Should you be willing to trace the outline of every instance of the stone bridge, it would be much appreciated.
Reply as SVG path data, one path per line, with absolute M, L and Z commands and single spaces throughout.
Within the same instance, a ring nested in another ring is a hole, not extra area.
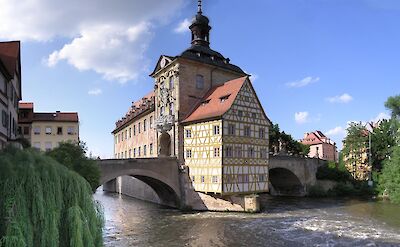
M 318 167 L 326 164 L 326 161 L 314 158 L 307 158 L 285 155 L 271 155 L 269 162 L 269 175 L 270 191 L 271 195 L 303 196 L 307 194 L 309 187 L 315 185 L 317 180 L 316 175 Z
M 97 162 L 100 168 L 101 174 L 100 183 L 103 187 L 104 190 L 113 191 L 118 191 L 116 180 L 116 178 L 126 175 L 131 176 L 140 180 L 150 186 L 155 192 L 159 198 L 162 204 L 180 208 L 184 198 L 184 192 L 181 186 L 181 180 L 183 176 L 180 175 L 181 172 L 176 158 L 168 157 L 161 158 L 152 158 L 130 159 L 118 159 L 98 160 Z

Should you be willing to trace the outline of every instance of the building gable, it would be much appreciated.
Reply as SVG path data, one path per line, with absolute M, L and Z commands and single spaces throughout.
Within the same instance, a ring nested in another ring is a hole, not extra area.
M 263 108 L 251 83 L 248 77 L 240 89 L 234 100 L 232 105 L 228 111 L 222 117 L 229 120 L 238 121 L 244 120 L 246 122 L 250 122 L 262 125 L 270 126 L 271 122 L 265 113 Z
M 163 55 L 161 55 L 157 63 L 156 62 L 156 66 L 153 71 L 150 75 L 150 76 L 154 76 L 157 72 L 165 67 L 171 63 L 174 59 L 174 57 Z

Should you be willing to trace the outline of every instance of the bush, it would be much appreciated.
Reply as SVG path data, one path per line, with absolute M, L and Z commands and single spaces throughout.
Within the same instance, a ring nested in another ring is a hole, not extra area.
M 308 196 L 311 197 L 325 197 L 327 196 L 327 192 L 320 186 L 319 186 L 313 185 L 315 186 L 311 186 L 308 191 Z
M 336 165 L 333 165 L 328 163 L 328 165 L 325 165 L 318 168 L 316 176 L 317 179 L 324 180 L 322 179 L 337 181 L 343 182 L 352 180 L 351 175 L 346 171 L 340 170 L 336 168 Z
M 98 188 L 99 184 L 100 175 L 100 171 L 94 160 L 86 157 L 86 148 L 84 143 L 80 143 L 78 144 L 70 142 L 63 142 L 56 148 L 48 152 L 47 151 L 47 155 L 53 158 L 63 165 L 76 172 L 86 179 L 89 183 L 91 187 L 93 192 Z
M 94 247 L 103 245 L 102 235 L 103 217 L 101 206 L 93 200 L 90 185 L 81 176 L 61 165 L 53 159 L 31 149 L 25 150 L 19 150 L 10 148 L 0 153 L 0 247 L 40 246 L 83 247 Z
M 356 191 L 352 185 L 347 183 L 346 183 L 341 182 L 337 184 L 330 190 L 327 192 L 332 196 L 349 196 L 358 194 L 356 192 Z
M 382 192 L 386 192 L 389 196 L 389 198 L 392 202 L 400 204 L 400 146 L 395 146 L 391 154 L 391 158 L 385 160 L 381 175 L 379 177 L 379 190 Z

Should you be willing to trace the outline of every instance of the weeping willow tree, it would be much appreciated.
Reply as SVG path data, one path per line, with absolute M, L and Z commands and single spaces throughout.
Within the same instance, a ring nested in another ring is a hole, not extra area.
M 103 246 L 102 229 L 104 220 L 101 205 L 93 200 L 91 187 L 86 180 L 76 173 L 61 165 L 51 158 L 32 150 L 24 150 L 8 149 L 0 153 L 0 247 L 17 247 L 34 246 L 53 247 L 57 246 L 66 247 L 92 247 Z

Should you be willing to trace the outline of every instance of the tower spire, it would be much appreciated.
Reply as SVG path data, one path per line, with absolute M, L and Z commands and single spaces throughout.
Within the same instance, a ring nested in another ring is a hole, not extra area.
M 198 0 L 198 12 L 196 13 L 201 14 L 202 14 L 202 0 Z
M 205 16 L 202 13 L 202 0 L 198 0 L 198 10 L 192 21 L 192 23 L 189 28 L 191 30 L 192 34 L 192 39 L 191 44 L 194 45 L 198 45 L 202 46 L 209 47 L 209 35 L 211 28 L 209 25 L 209 19 Z

